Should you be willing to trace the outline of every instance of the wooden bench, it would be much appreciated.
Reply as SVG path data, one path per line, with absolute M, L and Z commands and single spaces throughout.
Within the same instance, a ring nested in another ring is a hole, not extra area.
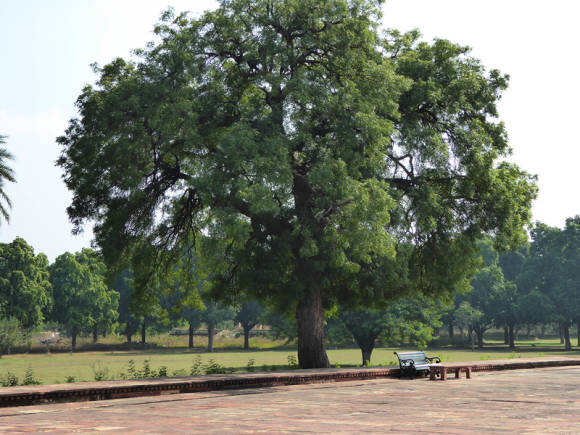
M 399 377 L 405 376 L 414 377 L 419 372 L 424 372 L 425 376 L 430 373 L 430 366 L 434 363 L 440 363 L 441 361 L 439 357 L 427 357 L 424 351 L 418 351 L 414 352 L 393 352 L 398 357 L 399 361 L 400 372 Z
M 466 378 L 469 379 L 471 378 L 471 372 L 472 366 L 460 363 L 439 363 L 435 364 L 432 364 L 429 366 L 430 370 L 430 380 L 435 380 L 439 374 L 441 380 L 444 381 L 447 379 L 447 372 L 455 372 L 455 379 L 460 378 L 460 372 L 463 371 L 466 373 Z

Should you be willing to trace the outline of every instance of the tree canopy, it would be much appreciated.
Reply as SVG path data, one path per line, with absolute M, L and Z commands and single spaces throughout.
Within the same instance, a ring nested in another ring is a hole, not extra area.
M 105 266 L 98 253 L 90 249 L 85 249 L 75 254 L 65 253 L 56 258 L 54 263 L 50 265 L 50 280 L 52 284 L 54 297 L 53 319 L 61 324 L 72 336 L 72 350 L 76 349 L 76 339 L 79 332 L 86 328 L 92 328 L 96 325 L 106 325 L 117 320 L 117 310 L 119 302 L 119 293 L 109 290 L 105 282 Z
M 405 267 L 415 282 L 409 287 L 434 293 L 448 290 L 464 279 L 480 237 L 491 232 L 503 248 L 525 240 L 524 227 L 530 220 L 530 204 L 536 193 L 535 178 L 501 159 L 510 153 L 503 124 L 497 120 L 496 104 L 509 78 L 495 70 L 488 71 L 463 47 L 447 41 L 421 42 L 418 32 L 378 34 L 381 0 L 221 0 L 219 8 L 194 19 L 168 10 L 154 30 L 159 40 L 136 52 L 136 60 L 118 59 L 96 70 L 97 85 L 86 87 L 76 102 L 80 114 L 58 140 L 63 150 L 58 162 L 74 200 L 67 211 L 78 232 L 87 221 L 95 222 L 94 234 L 108 264 L 120 267 L 125 259 L 138 258 L 142 267 L 156 268 L 195 245 L 216 289 L 249 289 L 254 297 L 294 312 L 297 321 L 299 362 L 302 368 L 329 366 L 324 347 L 323 310 L 346 300 L 379 301 L 405 291 L 401 286 L 377 286 L 372 275 L 396 256 L 398 243 L 412 245 Z
M 35 255 L 33 248 L 21 238 L 16 238 L 12 243 L 0 243 L 0 318 L 6 319 L 14 316 L 23 328 L 37 327 L 45 318 L 46 313 L 50 310 L 52 302 L 51 285 L 49 281 L 48 260 L 44 254 Z

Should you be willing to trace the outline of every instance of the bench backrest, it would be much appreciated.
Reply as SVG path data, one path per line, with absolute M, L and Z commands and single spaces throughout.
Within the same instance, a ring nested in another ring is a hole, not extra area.
M 399 360 L 399 361 L 404 360 L 413 360 L 417 366 L 418 363 L 419 364 L 427 364 L 429 363 L 426 358 L 427 358 L 425 352 L 423 351 L 418 351 L 414 352 L 394 352 L 397 356 Z

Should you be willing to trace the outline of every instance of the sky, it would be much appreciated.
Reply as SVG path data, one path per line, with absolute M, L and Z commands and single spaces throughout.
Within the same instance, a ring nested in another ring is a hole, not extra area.
M 95 82 L 96 78 L 90 66 L 94 62 L 103 65 L 118 57 L 129 58 L 133 49 L 142 47 L 153 38 L 152 30 L 162 11 L 172 5 L 176 11 L 190 11 L 194 16 L 217 6 L 216 0 L 0 0 L 0 134 L 8 136 L 6 147 L 16 158 L 9 163 L 16 173 L 17 183 L 6 185 L 5 190 L 13 202 L 10 223 L 0 222 L 0 242 L 7 243 L 18 237 L 24 238 L 36 251 L 45 253 L 50 261 L 66 251 L 75 252 L 90 245 L 92 233 L 89 225 L 81 235 L 74 236 L 65 210 L 72 198 L 63 182 L 61 170 L 53 165 L 61 152 L 54 139 L 64 133 L 69 119 L 76 116 L 75 101 L 84 86 Z M 533 206 L 533 219 L 561 228 L 566 218 L 580 213 L 580 196 L 576 193 L 580 147 L 580 137 L 578 133 L 580 92 L 577 19 L 580 15 L 580 2 L 573 0 L 538 1 L 534 0 L 387 0 L 383 7 L 383 27 L 405 31 L 418 28 L 427 42 L 440 37 L 471 47 L 473 56 L 480 59 L 488 69 L 496 68 L 510 75 L 510 85 L 498 106 L 500 117 L 506 124 L 513 153 L 510 160 L 539 178 L 539 195 Z

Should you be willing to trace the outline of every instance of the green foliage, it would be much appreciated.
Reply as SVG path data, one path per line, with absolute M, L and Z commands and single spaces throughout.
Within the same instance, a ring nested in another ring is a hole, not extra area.
M 26 370 L 25 375 L 22 381 L 22 385 L 39 385 L 40 383 L 39 381 L 34 374 L 34 372 L 31 366 L 29 366 Z
M 17 376 L 13 373 L 9 371 L 7 371 L 5 375 L 1 377 L 0 378 L 0 382 L 3 387 L 18 386 L 19 384 L 19 380 Z
M 77 377 L 73 376 L 70 375 L 65 377 L 65 382 L 68 383 L 75 383 L 77 379 L 75 378 Z
M 298 369 L 299 367 L 297 358 L 293 355 L 289 355 L 287 358 L 288 363 L 288 367 L 293 370 Z
M 207 364 L 203 366 L 204 372 L 205 370 L 205 374 L 224 374 L 228 372 L 227 369 L 213 359 L 210 359 Z
M 21 343 L 24 339 L 24 335 L 22 330 L 17 319 L 13 318 L 9 318 L 7 319 L 0 319 L 0 359 L 3 354 L 8 353 L 12 347 L 16 345 Z
M 6 142 L 6 136 L 0 135 L 0 213 L 7 222 L 9 221 L 9 215 L 8 211 L 12 206 L 11 200 L 7 195 L 4 189 L 6 181 L 15 182 L 14 172 L 7 164 L 7 160 L 13 160 L 13 156 L 3 146 Z
M 40 325 L 45 317 L 45 312 L 51 308 L 51 285 L 49 281 L 48 260 L 44 254 L 35 255 L 33 248 L 20 238 L 16 238 L 12 243 L 0 243 L 0 318 L 8 318 L 13 317 L 17 319 L 22 327 L 26 329 Z
M 252 359 L 249 359 L 247 364 L 246 365 L 246 371 L 249 372 L 254 372 L 255 368 L 255 359 L 251 358 Z
M 63 151 L 58 161 L 74 199 L 67 211 L 78 232 L 87 221 L 95 221 L 94 234 L 108 264 L 120 268 L 130 262 L 140 281 L 135 290 L 144 294 L 156 287 L 145 283 L 167 274 L 187 250 L 195 249 L 202 260 L 208 287 L 223 298 L 242 289 L 284 311 L 295 313 L 300 324 L 299 357 L 302 367 L 328 366 L 322 337 L 323 310 L 355 300 L 387 302 L 419 288 L 430 294 L 447 293 L 461 285 L 474 266 L 471 260 L 481 235 L 494 232 L 498 247 L 512 246 L 525 241 L 531 201 L 536 195 L 535 178 L 502 160 L 509 155 L 506 130 L 497 119 L 496 103 L 507 86 L 507 77 L 494 70 L 487 72 L 466 48 L 440 39 L 431 44 L 420 41 L 418 32 L 379 35 L 380 1 L 233 0 L 221 2 L 219 8 L 194 19 L 168 11 L 154 30 L 159 42 L 137 51 L 139 63 L 118 59 L 96 70 L 97 84 L 85 87 L 77 102 L 80 115 L 58 139 Z M 402 251 L 409 251 L 398 260 L 401 280 L 381 286 L 375 276 Z M 414 249 L 397 247 L 398 240 Z
M 203 374 L 203 365 L 201 356 L 197 355 L 193 360 L 190 371 L 190 376 L 197 376 Z
M 96 381 L 103 381 L 108 379 L 109 375 L 109 368 L 100 361 L 96 360 L 98 361 L 91 363 L 90 367 L 93 373 L 93 379 Z
M 53 288 L 54 302 L 52 313 L 52 318 L 60 324 L 73 335 L 73 349 L 75 344 L 76 336 L 83 328 L 92 328 L 100 324 L 105 328 L 117 320 L 117 309 L 120 295 L 115 291 L 108 288 L 105 282 L 106 269 L 99 254 L 92 250 L 86 248 L 74 255 L 69 253 L 61 254 L 49 268 L 51 284 Z

